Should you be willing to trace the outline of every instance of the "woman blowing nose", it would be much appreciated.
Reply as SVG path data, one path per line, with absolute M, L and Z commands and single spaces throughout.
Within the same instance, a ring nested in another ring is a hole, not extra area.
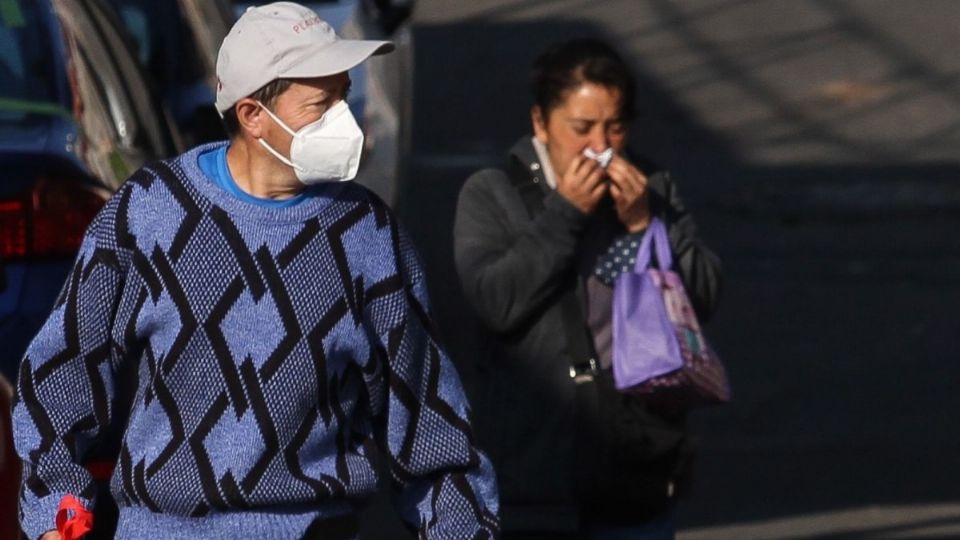
M 640 241 L 653 216 L 668 226 L 673 259 L 702 321 L 713 311 L 720 287 L 720 262 L 698 239 L 693 220 L 678 197 L 676 186 L 670 175 L 635 157 L 625 147 L 635 114 L 634 80 L 623 60 L 607 45 L 595 40 L 575 40 L 553 46 L 538 57 L 532 70 L 532 136 L 523 136 L 510 150 L 507 168 L 479 170 L 468 179 L 460 194 L 454 231 L 456 264 L 466 297 L 492 336 L 479 368 L 474 410 L 478 433 L 498 472 L 504 538 L 595 538 L 672 539 L 674 501 L 686 481 L 694 450 L 685 430 L 685 411 L 660 408 L 615 390 L 610 372 L 612 284 L 619 274 L 633 266 Z

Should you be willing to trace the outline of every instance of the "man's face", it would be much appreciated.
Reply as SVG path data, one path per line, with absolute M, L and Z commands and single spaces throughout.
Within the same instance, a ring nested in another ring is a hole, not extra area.
M 569 92 L 561 103 L 555 107 L 544 117 L 538 108 L 534 108 L 532 115 L 534 134 L 547 147 L 554 170 L 557 175 L 563 176 L 573 159 L 587 148 L 599 153 L 611 147 L 618 153 L 624 148 L 627 138 L 627 127 L 621 115 L 621 93 L 617 89 L 586 82 Z
M 275 99 L 271 107 L 272 112 L 284 122 L 294 132 L 319 119 L 334 105 L 346 98 L 351 82 L 347 73 L 343 72 L 335 75 L 305 79 L 295 79 L 288 88 Z M 263 130 L 262 137 L 275 148 L 289 156 L 293 137 L 267 115 L 263 115 L 261 126 Z

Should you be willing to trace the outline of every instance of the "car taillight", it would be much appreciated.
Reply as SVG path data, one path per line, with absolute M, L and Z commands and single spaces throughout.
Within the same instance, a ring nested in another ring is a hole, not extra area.
M 96 190 L 90 189 L 74 181 L 59 178 L 39 177 L 30 190 L 17 197 L 0 200 L 0 258 L 10 260 L 73 256 L 79 248 L 86 228 L 105 202 L 105 196 Z

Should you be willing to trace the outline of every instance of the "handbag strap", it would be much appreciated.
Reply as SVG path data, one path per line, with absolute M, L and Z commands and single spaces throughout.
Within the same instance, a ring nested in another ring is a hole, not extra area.
M 578 278 L 575 290 L 564 292 L 559 302 L 564 329 L 572 363 L 571 370 L 572 377 L 584 365 L 588 366 L 586 369 L 595 371 L 597 365 L 590 338 L 578 297 L 582 287 Z M 544 208 L 543 200 L 546 194 L 543 188 L 537 183 L 531 181 L 526 169 L 520 161 L 514 158 L 514 162 L 508 175 L 511 183 L 518 192 L 530 217 L 534 219 Z
M 643 238 L 637 254 L 635 269 L 636 274 L 644 271 L 649 267 L 654 250 L 659 269 L 663 271 L 668 271 L 672 269 L 672 258 L 668 236 L 665 225 L 659 218 L 654 217 L 651 221 Z

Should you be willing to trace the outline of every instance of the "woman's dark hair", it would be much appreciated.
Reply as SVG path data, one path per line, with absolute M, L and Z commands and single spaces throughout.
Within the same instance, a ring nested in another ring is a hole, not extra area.
M 272 106 L 279 95 L 288 89 L 292 83 L 292 79 L 281 79 L 272 80 L 249 96 L 267 106 Z M 227 136 L 231 139 L 240 133 L 240 128 L 234 105 L 224 112 L 223 117 L 223 122 Z
M 566 98 L 566 94 L 586 82 L 592 83 L 618 90 L 621 96 L 621 112 L 623 120 L 630 121 L 635 115 L 635 82 L 632 74 L 619 55 L 608 45 L 602 41 L 590 38 L 579 38 L 553 45 L 538 56 L 533 65 L 530 82 L 534 100 L 544 118 Z

